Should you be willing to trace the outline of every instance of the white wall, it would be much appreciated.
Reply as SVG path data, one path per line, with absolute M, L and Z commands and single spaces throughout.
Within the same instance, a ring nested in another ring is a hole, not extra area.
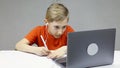
M 14 49 L 15 48 L 15 44 L 21 39 L 34 27 L 38 25 L 43 25 L 43 19 L 44 19 L 47 7 L 54 1 L 52 0 L 0 0 L 0 50 Z M 111 28 L 115 28 L 117 29 L 116 40 L 116 49 L 119 49 L 120 51 L 120 45 L 119 47 L 120 41 L 119 43 L 120 37 L 120 0 L 59 0 L 67 6 L 70 11 L 70 17 L 69 24 L 73 26 L 73 27 L 76 31 L 91 30 L 96 29 Z

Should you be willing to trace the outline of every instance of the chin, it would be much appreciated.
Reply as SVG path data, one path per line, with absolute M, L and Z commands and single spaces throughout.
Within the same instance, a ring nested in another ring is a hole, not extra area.
M 60 38 L 62 36 L 53 36 L 56 38 Z

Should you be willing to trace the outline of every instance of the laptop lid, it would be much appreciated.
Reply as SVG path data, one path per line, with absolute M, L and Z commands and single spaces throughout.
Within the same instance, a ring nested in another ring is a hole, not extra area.
M 116 29 L 114 28 L 110 29 L 106 29 L 96 30 L 88 31 L 84 31 L 69 33 L 68 36 L 68 44 L 67 59 L 67 68 L 78 68 L 91 67 L 103 65 L 112 64 L 113 62 L 114 54 L 115 38 Z

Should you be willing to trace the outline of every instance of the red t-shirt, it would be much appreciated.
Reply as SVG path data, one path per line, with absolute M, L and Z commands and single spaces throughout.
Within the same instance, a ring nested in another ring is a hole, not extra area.
M 30 44 L 31 45 L 35 43 L 36 44 L 40 47 L 40 46 L 44 46 L 43 42 L 40 36 L 41 34 L 43 37 L 45 41 L 46 39 L 46 43 L 49 50 L 54 50 L 61 47 L 62 46 L 66 46 L 67 44 L 67 34 L 70 32 L 74 32 L 74 31 L 68 24 L 66 28 L 66 29 L 63 34 L 60 38 L 55 38 L 51 35 L 49 34 L 47 28 L 46 30 L 46 26 L 38 26 L 36 27 L 25 36 L 26 39 L 29 40 Z

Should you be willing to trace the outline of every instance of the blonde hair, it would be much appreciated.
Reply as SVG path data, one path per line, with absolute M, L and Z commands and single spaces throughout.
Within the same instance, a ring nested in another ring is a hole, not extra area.
M 68 17 L 69 12 L 67 8 L 62 4 L 58 3 L 54 3 L 50 5 L 47 10 L 46 14 L 46 18 L 48 22 L 58 21 L 62 21 L 67 17 Z

